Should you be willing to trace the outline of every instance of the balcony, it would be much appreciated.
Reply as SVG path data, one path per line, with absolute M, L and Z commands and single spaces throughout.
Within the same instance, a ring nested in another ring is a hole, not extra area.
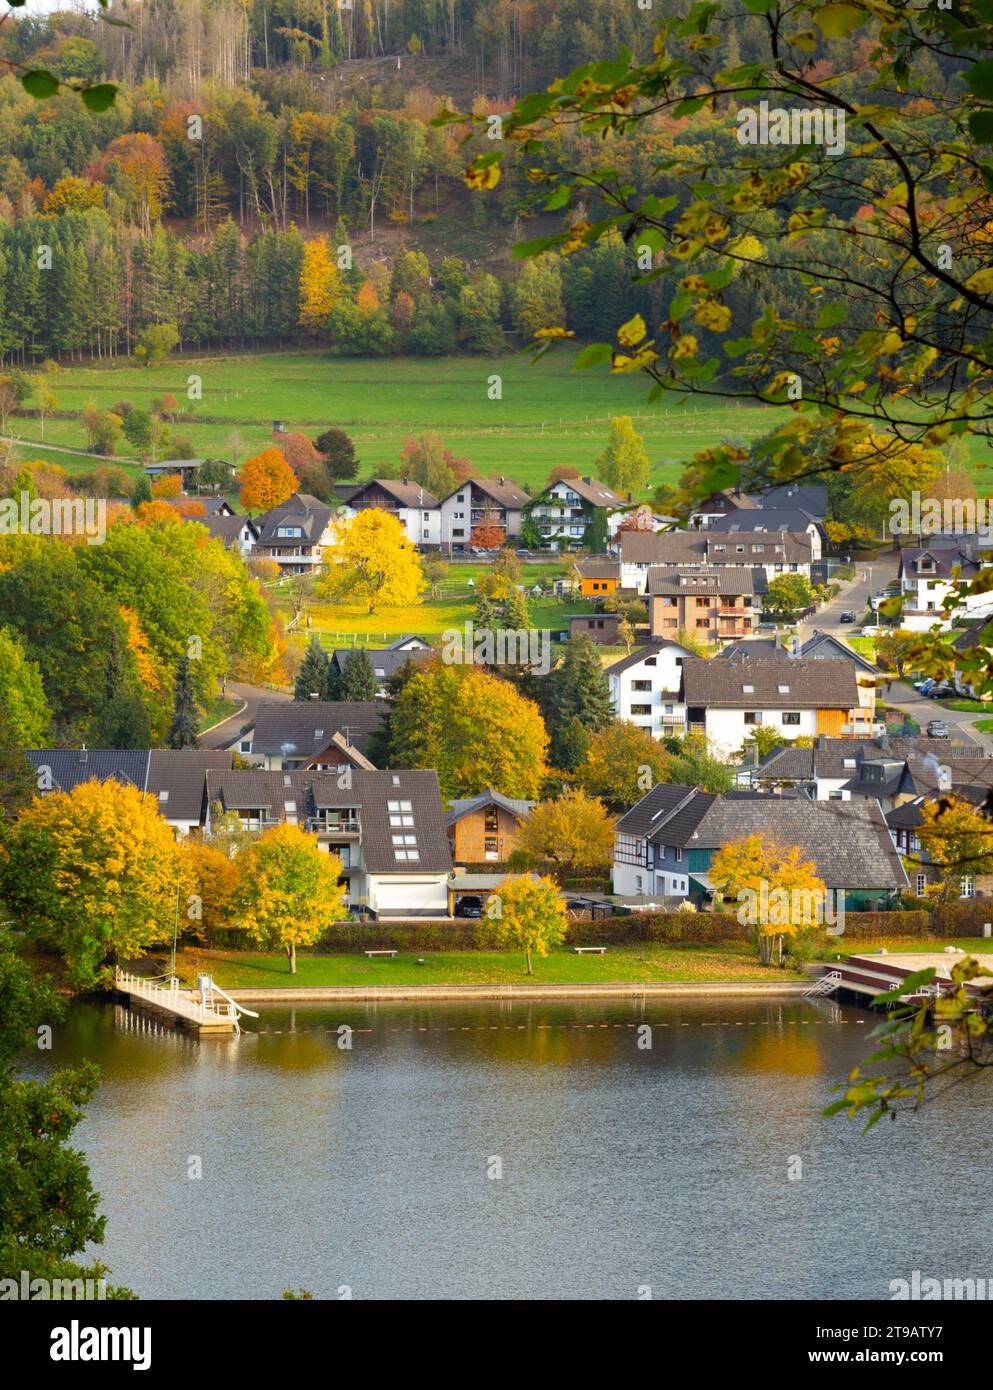
M 307 818 L 306 829 L 321 836 L 332 836 L 358 840 L 360 833 L 360 822 L 356 819 L 343 819 L 336 821 L 331 821 L 319 816 Z

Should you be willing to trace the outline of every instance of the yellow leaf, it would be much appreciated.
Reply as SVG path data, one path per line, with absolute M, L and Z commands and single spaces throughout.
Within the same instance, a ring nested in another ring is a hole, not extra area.
M 632 347 L 643 341 L 646 336 L 647 330 L 645 322 L 640 313 L 635 316 L 619 328 L 617 334 L 618 342 L 624 347 Z

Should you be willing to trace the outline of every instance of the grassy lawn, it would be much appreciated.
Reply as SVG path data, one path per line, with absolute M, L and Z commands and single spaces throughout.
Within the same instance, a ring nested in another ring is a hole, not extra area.
M 987 718 L 973 721 L 973 726 L 979 733 L 993 733 L 993 718 Z
M 199 732 L 203 732 L 228 718 L 241 707 L 242 701 L 226 697 L 218 697 L 204 714 L 199 726 Z
M 289 428 L 313 435 L 321 428 L 337 425 L 353 435 L 365 477 L 384 461 L 398 459 L 404 436 L 429 431 L 439 433 L 455 454 L 467 456 L 483 474 L 501 473 L 518 481 L 543 484 L 552 466 L 562 463 L 591 472 L 606 440 L 611 416 L 630 413 L 654 463 L 652 483 L 675 480 L 686 457 L 726 436 L 746 441 L 769 429 L 785 413 L 774 408 L 672 398 L 657 405 L 648 404 L 648 384 L 639 377 L 572 371 L 573 350 L 566 347 L 533 366 L 525 356 L 365 360 L 302 352 L 171 358 L 153 369 L 128 364 L 63 368 L 56 383 L 60 409 L 78 412 L 91 400 L 104 409 L 123 398 L 146 406 L 155 397 L 169 392 L 200 419 L 176 423 L 176 432 L 189 436 L 198 455 L 218 454 L 238 465 L 271 441 L 272 420 L 283 419 Z M 82 449 L 85 440 L 78 420 L 46 420 L 46 442 Z M 192 373 L 202 377 L 203 400 L 186 402 L 187 378 Z M 40 438 L 38 421 L 18 418 L 14 427 L 23 437 Z M 494 374 L 502 378 L 502 400 L 488 400 L 488 381 Z M 30 456 L 44 456 L 44 448 L 29 446 Z M 68 456 L 49 455 L 68 467 Z M 92 467 L 83 454 L 77 467 Z
M 375 985 L 513 984 L 527 981 L 522 954 L 512 951 L 399 952 L 395 958 L 381 957 L 369 960 L 360 952 L 298 955 L 297 975 L 290 976 L 284 954 L 187 948 L 178 956 L 178 973 L 192 984 L 198 971 L 210 972 L 222 988 L 235 989 L 295 986 L 304 987 L 364 987 Z M 578 955 L 569 947 L 555 948 L 548 957 L 534 959 L 534 982 L 564 984 L 616 982 L 690 982 L 776 981 L 801 978 L 801 973 L 761 967 L 752 944 L 744 941 L 724 944 L 622 944 L 609 947 L 604 955 Z M 830 961 L 835 957 L 876 951 L 934 953 L 952 944 L 971 954 L 993 951 L 993 943 L 979 938 L 885 938 L 860 941 L 848 935 L 827 940 L 814 958 Z
M 316 633 L 325 646 L 348 645 L 355 642 L 372 645 L 385 645 L 400 635 L 415 633 L 427 639 L 435 638 L 450 629 L 463 630 L 464 624 L 472 619 L 475 609 L 475 596 L 468 590 L 464 590 L 465 597 L 443 596 L 419 604 L 381 609 L 370 615 L 365 604 L 314 602 L 306 608 L 311 627 L 297 628 L 296 635 L 304 642 Z M 559 630 L 568 626 L 568 616 L 593 611 L 593 605 L 584 599 L 564 600 L 548 598 L 528 601 L 531 625 L 535 629 Z
M 965 698 L 947 700 L 939 700 L 934 702 L 949 710 L 963 712 L 988 713 L 993 709 L 993 704 L 989 701 L 983 701 Z
M 871 662 L 875 662 L 875 641 L 872 637 L 856 636 L 844 636 L 843 640 L 851 649 Z
M 179 957 L 178 968 L 183 978 L 193 981 L 198 968 L 212 974 L 222 989 L 259 987 L 475 984 L 512 984 L 527 981 L 522 953 L 507 951 L 399 952 L 395 959 L 383 957 L 369 960 L 361 952 L 298 956 L 297 975 L 290 977 L 285 956 L 265 953 L 186 949 Z M 689 944 L 675 946 L 650 944 L 609 946 L 605 955 L 576 955 L 569 947 L 555 949 L 547 958 L 534 958 L 534 983 L 662 982 L 699 981 L 776 981 L 797 975 L 761 967 L 752 946 L 745 942 L 721 946 Z

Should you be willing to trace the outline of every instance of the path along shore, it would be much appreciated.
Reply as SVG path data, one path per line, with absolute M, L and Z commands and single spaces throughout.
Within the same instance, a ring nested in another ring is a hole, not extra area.
M 228 990 L 230 997 L 245 1005 L 313 1002 L 414 1001 L 541 1000 L 637 999 L 667 997 L 799 997 L 810 984 L 810 980 L 784 980 L 780 982 L 713 982 L 697 981 L 644 983 L 630 982 L 582 984 L 500 984 L 344 987 L 260 987 Z

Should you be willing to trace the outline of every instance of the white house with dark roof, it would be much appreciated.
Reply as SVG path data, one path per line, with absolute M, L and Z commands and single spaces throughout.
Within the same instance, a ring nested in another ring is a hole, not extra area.
M 984 567 L 983 563 L 958 541 L 944 540 L 940 543 L 930 542 L 927 547 L 902 549 L 898 574 L 903 605 L 899 620 L 900 627 L 910 631 L 925 632 L 935 627 L 946 632 L 958 616 L 966 617 L 969 609 L 983 611 L 989 604 L 989 595 L 978 595 L 971 601 L 966 599 L 950 609 L 947 617 L 943 609 L 945 601 L 973 582 Z
M 677 642 L 662 640 L 639 648 L 606 668 L 612 703 L 618 717 L 650 732 L 657 739 L 670 734 L 681 734 L 685 731 L 686 711 L 680 693 L 683 661 L 693 654 Z
M 489 522 L 503 529 L 507 544 L 516 544 L 519 539 L 524 506 L 531 500 L 521 486 L 501 475 L 495 478 L 466 480 L 439 502 L 441 549 L 447 553 L 463 551 L 470 547 L 472 528 Z
M 274 559 L 284 574 L 304 574 L 318 571 L 324 563 L 324 551 L 334 544 L 335 510 L 310 494 L 294 493 L 285 501 L 254 519 L 258 534 L 254 549 L 255 556 Z
M 864 724 L 871 729 L 872 712 L 861 706 L 854 663 L 843 659 L 810 660 L 771 656 L 763 658 L 683 659 L 681 698 L 686 707 L 687 731 L 703 733 L 712 749 L 722 756 L 734 755 L 759 726 L 771 728 L 787 739 L 823 734 L 840 734 L 846 726 Z
M 706 531 L 676 531 L 656 533 L 636 532 L 620 533 L 621 584 L 643 592 L 648 571 L 653 565 L 677 566 L 683 569 L 729 565 L 764 569 L 767 582 L 783 574 L 800 574 L 809 579 L 814 556 L 810 536 L 805 533 L 760 531 L 745 535 L 716 534 Z
M 541 534 L 543 546 L 557 550 L 577 549 L 582 546 L 584 537 L 597 512 L 602 511 L 605 515 L 608 536 L 614 533 L 623 519 L 622 509 L 630 502 L 598 480 L 588 476 L 560 480 L 544 489 L 527 509 L 528 515 Z
M 207 774 L 208 817 L 205 828 L 209 837 L 222 815 L 234 814 L 247 830 L 263 830 L 281 823 L 294 824 L 315 835 L 319 850 L 340 856 L 350 908 L 365 909 L 378 918 L 446 917 L 448 913 L 448 883 L 452 862 L 437 774 L 434 770 L 370 771 L 344 766 L 325 771 L 236 771 Z
M 388 512 L 400 522 L 412 544 L 419 547 L 436 548 L 441 545 L 441 515 L 438 498 L 422 486 L 406 477 L 398 480 L 373 478 L 359 487 L 344 505 L 344 514 L 350 518 L 362 510 L 373 508 Z

